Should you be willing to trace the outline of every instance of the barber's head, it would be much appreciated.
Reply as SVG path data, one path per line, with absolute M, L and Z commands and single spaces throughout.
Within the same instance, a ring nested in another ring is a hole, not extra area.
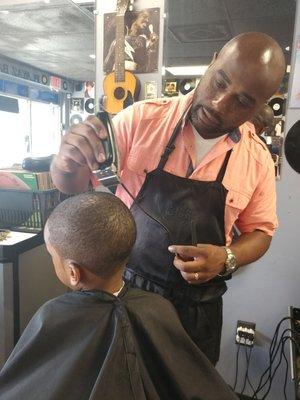
M 200 134 L 209 137 L 215 137 L 231 131 L 252 118 L 259 109 L 276 91 L 283 77 L 285 70 L 285 62 L 283 53 L 277 42 L 267 34 L 256 32 L 250 32 L 239 35 L 228 42 L 214 58 L 195 91 L 191 113 L 192 122 Z
M 272 109 L 268 104 L 264 104 L 255 115 L 252 119 L 251 121 L 254 125 L 256 134 L 259 136 L 267 130 L 272 129 L 274 126 L 274 114 Z
M 121 274 L 128 258 L 136 238 L 136 229 L 134 220 L 129 210 L 120 199 L 111 194 L 100 192 L 82 194 L 69 198 L 58 205 L 49 217 L 46 224 L 44 233 L 46 246 L 52 258 L 57 276 L 64 284 L 73 289 L 80 289 L 84 287 L 85 281 L 90 281 L 94 279 L 111 279 L 114 274 Z

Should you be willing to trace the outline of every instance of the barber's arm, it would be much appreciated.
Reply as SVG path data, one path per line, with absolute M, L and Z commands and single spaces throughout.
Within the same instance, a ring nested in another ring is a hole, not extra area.
M 241 234 L 237 240 L 228 246 L 236 258 L 236 262 L 238 267 L 251 263 L 262 257 L 269 247 L 271 242 L 273 233 L 277 227 L 276 204 L 276 194 L 274 170 L 274 165 L 268 162 L 264 171 L 248 205 L 240 214 L 236 223 Z M 175 254 L 174 263 L 175 267 L 179 269 L 184 279 L 193 284 L 198 284 L 211 279 L 224 271 L 224 267 L 227 256 L 225 249 L 221 246 L 217 246 L 208 244 L 199 244 L 196 246 L 171 246 L 170 251 Z

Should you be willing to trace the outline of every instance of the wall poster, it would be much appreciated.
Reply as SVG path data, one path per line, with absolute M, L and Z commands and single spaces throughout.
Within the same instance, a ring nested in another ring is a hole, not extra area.
M 152 73 L 158 71 L 159 41 L 160 8 L 150 8 L 142 10 L 126 11 L 124 22 L 125 27 L 124 31 L 125 45 L 125 69 L 137 73 Z M 115 59 L 116 31 L 116 13 L 108 13 L 104 15 L 104 30 L 103 34 L 104 40 L 103 52 L 104 66 L 104 72 L 107 74 L 113 71 Z

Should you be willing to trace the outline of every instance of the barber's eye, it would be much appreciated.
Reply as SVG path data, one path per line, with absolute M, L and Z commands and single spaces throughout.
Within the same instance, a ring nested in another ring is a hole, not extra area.
M 216 80 L 215 81 L 215 86 L 219 89 L 225 89 L 226 87 L 226 83 L 224 81 Z
M 243 106 L 244 107 L 249 107 L 250 105 L 246 100 L 242 98 L 238 98 L 238 100 L 239 104 Z

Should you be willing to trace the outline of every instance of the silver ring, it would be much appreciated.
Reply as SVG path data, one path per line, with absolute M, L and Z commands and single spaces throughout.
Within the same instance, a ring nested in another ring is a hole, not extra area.
M 194 279 L 197 280 L 199 279 L 199 273 L 197 272 L 195 273 L 194 274 Z

